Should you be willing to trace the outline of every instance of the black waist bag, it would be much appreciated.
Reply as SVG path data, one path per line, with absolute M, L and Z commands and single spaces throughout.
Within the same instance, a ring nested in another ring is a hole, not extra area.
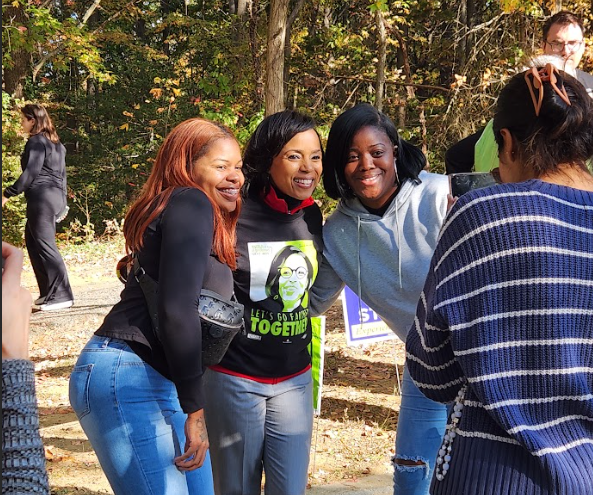
M 232 340 L 243 329 L 243 305 L 237 302 L 234 294 L 231 300 L 227 300 L 215 292 L 203 289 L 200 293 L 198 309 L 202 332 L 202 366 L 206 367 L 218 364 L 224 356 Z M 158 298 L 158 283 L 147 274 L 139 264 L 138 260 L 134 257 L 132 271 L 144 294 L 148 307 L 155 336 L 160 341 L 157 304 Z
M 243 314 L 244 310 L 243 305 L 237 302 L 233 294 L 233 300 L 229 301 L 224 299 L 217 293 L 203 289 L 200 293 L 198 310 L 199 312 L 202 331 L 202 358 L 203 366 L 211 366 L 219 363 L 222 359 L 234 337 L 240 332 L 243 327 Z

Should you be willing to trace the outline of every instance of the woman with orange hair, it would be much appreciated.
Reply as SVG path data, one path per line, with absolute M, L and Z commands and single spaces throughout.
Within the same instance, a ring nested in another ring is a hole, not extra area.
M 202 331 L 198 309 L 199 296 L 202 289 L 215 292 L 226 299 L 231 299 L 233 288 L 232 270 L 236 268 L 235 245 L 235 227 L 240 210 L 240 190 L 244 181 L 240 148 L 230 130 L 220 124 L 195 117 L 183 122 L 173 129 L 159 149 L 152 172 L 141 194 L 127 214 L 124 226 L 127 252 L 132 253 L 146 274 L 157 281 L 158 338 L 153 330 L 149 306 L 136 276 L 128 277 L 121 299 L 107 316 L 81 353 L 70 378 L 70 401 L 110 483 L 115 494 L 213 494 L 208 438 L 204 416 L 202 345 Z

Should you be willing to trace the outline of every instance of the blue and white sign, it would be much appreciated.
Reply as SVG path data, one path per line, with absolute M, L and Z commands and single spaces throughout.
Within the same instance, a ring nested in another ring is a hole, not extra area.
M 347 342 L 348 346 L 358 345 L 387 340 L 396 338 L 396 336 L 379 316 L 354 293 L 347 285 L 342 294 L 342 302 Z

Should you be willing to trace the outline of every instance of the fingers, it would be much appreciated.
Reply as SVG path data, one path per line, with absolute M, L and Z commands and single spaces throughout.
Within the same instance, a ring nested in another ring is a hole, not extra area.
M 186 437 L 185 450 L 184 454 L 174 459 L 176 466 L 183 471 L 189 471 L 201 467 L 205 459 L 209 444 L 203 409 L 189 413 L 185 424 L 185 433 Z
M 454 197 L 450 194 L 447 194 L 447 212 L 450 210 L 455 203 L 457 201 L 458 197 Z
M 5 242 L 2 242 L 2 256 L 4 260 L 2 279 L 3 285 L 6 284 L 13 287 L 19 287 L 21 282 L 21 275 L 23 264 L 23 252 L 19 249 Z
M 202 445 L 196 448 L 191 446 L 186 446 L 186 450 L 183 455 L 178 457 L 173 460 L 180 471 L 190 471 L 198 468 L 202 466 L 205 460 L 206 454 L 208 449 L 208 445 Z

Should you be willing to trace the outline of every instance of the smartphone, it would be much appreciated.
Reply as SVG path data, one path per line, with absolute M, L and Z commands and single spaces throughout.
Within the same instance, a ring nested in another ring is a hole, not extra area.
M 455 173 L 449 175 L 451 196 L 458 197 L 471 190 L 486 187 L 497 184 L 495 177 L 490 172 L 474 172 L 470 173 Z

